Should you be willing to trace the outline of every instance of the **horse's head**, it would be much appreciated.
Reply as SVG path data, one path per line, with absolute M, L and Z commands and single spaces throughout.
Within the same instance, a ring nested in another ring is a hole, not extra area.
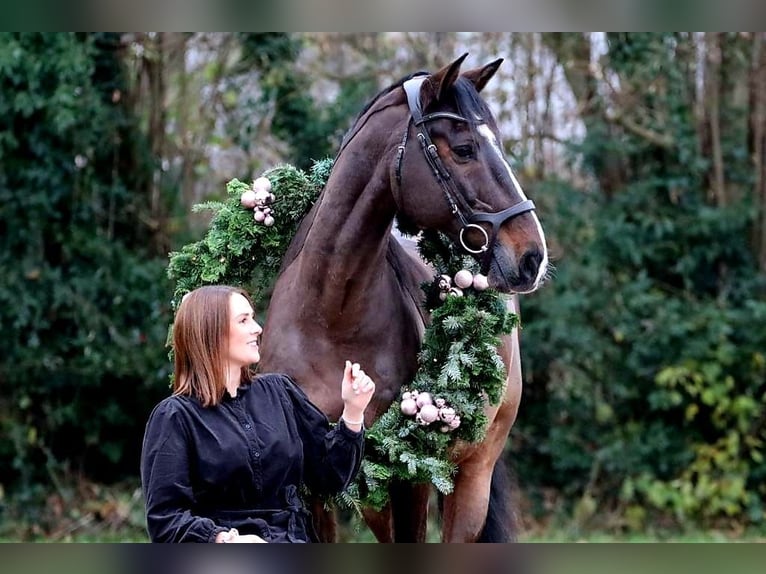
M 433 75 L 417 76 L 404 83 L 411 118 L 399 148 L 395 170 L 395 191 L 400 226 L 405 232 L 420 229 L 435 229 L 443 232 L 478 260 L 492 287 L 504 292 L 531 292 L 538 287 L 546 271 L 548 260 L 544 234 L 531 201 L 527 199 L 505 157 L 495 119 L 479 93 L 496 72 L 502 60 L 460 74 L 460 67 L 467 53 Z

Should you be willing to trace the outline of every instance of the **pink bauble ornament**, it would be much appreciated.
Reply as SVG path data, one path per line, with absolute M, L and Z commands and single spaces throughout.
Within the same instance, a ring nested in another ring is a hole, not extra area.
M 405 400 L 413 398 L 411 392 L 407 391 L 402 394 L 402 399 Z
M 255 207 L 256 203 L 256 197 L 255 193 L 251 190 L 245 190 L 241 195 L 240 201 L 242 206 L 246 208 L 251 209 Z
M 422 392 L 417 395 L 416 402 L 418 407 L 421 408 L 426 405 L 432 405 L 433 401 L 431 395 L 427 392 Z
M 470 287 L 473 283 L 473 276 L 471 272 L 465 269 L 462 269 L 456 273 L 454 278 L 454 282 L 459 288 L 464 289 Z
M 257 189 L 254 193 L 255 198 L 257 205 L 265 205 L 269 202 L 270 194 L 269 192 L 261 189 Z
M 275 221 L 274 217 L 270 215 L 266 215 L 263 222 L 265 226 L 270 227 L 274 225 Z
M 408 416 L 416 415 L 418 408 L 416 403 L 412 398 L 408 398 L 401 401 L 400 408 L 401 412 Z
M 423 421 L 427 424 L 429 424 L 437 420 L 438 416 L 438 411 L 437 407 L 432 404 L 427 404 L 422 406 L 419 413 Z
M 451 422 L 455 418 L 456 414 L 454 409 L 450 407 L 444 407 L 439 410 L 439 418 L 443 421 L 447 423 Z
M 265 217 L 266 217 L 265 213 L 260 209 L 256 209 L 254 212 L 254 220 L 259 223 L 264 222 Z
M 478 291 L 482 291 L 486 290 L 489 286 L 488 282 L 488 278 L 484 275 L 478 273 L 473 279 L 473 287 Z
M 253 183 L 253 189 L 258 189 L 263 190 L 270 193 L 272 187 L 270 180 L 265 177 L 258 177 Z
M 451 420 L 448 424 L 451 429 L 457 429 L 460 425 L 460 418 L 457 416 Z

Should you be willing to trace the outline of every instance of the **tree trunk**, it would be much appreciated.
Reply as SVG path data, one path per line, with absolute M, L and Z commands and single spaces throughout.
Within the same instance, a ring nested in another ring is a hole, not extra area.
M 748 150 L 753 168 L 753 198 L 757 211 L 757 216 L 754 222 L 752 237 L 753 248 L 761 272 L 766 272 L 766 48 L 764 42 L 766 34 L 757 32 L 753 37 L 752 46 L 749 87 L 748 94 L 749 105 Z
M 561 66 L 568 83 L 577 102 L 580 116 L 588 132 L 608 126 L 606 108 L 598 90 L 600 79 L 595 75 L 591 60 L 591 35 L 582 33 L 543 33 L 542 38 L 543 44 L 552 51 Z M 623 184 L 625 177 L 622 159 L 616 151 L 611 151 L 600 159 L 601 167 L 595 170 L 594 175 L 597 179 L 601 190 L 607 197 L 611 197 Z
M 711 159 L 712 167 L 708 177 L 710 198 L 716 206 L 723 207 L 729 203 L 726 193 L 721 138 L 720 111 L 720 94 L 721 90 L 720 81 L 721 49 L 720 33 L 707 33 L 705 37 L 706 57 L 705 80 L 705 101 L 707 137 L 708 145 L 706 153 Z

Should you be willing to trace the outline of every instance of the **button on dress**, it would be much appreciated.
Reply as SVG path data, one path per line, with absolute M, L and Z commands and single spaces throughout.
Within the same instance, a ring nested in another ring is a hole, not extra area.
M 203 407 L 196 398 L 176 395 L 164 399 L 152 411 L 145 430 L 141 461 L 141 477 L 146 503 L 147 528 L 151 540 L 158 542 L 212 542 L 220 531 L 236 528 L 240 534 L 255 534 L 270 542 L 308 542 L 316 539 L 311 523 L 311 517 L 301 497 L 303 486 L 319 495 L 332 495 L 346 488 L 358 472 L 363 455 L 364 433 L 349 430 L 341 420 L 333 429 L 326 417 L 287 375 L 266 373 L 239 387 L 236 398 L 227 394 L 215 407 Z

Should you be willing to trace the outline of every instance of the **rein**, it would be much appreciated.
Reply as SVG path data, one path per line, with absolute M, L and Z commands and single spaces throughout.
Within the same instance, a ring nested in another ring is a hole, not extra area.
M 492 252 L 500 226 L 508 220 L 535 209 L 533 201 L 527 199 L 498 212 L 493 213 L 473 211 L 459 191 L 453 179 L 442 161 L 426 127 L 427 122 L 439 119 L 447 119 L 471 124 L 469 120 L 459 115 L 449 112 L 435 112 L 423 116 L 420 103 L 420 90 L 427 76 L 418 76 L 405 81 L 403 85 L 406 94 L 412 122 L 416 129 L 417 137 L 426 160 L 448 203 L 451 211 L 459 220 L 462 226 L 459 235 L 459 241 L 464 250 L 475 255 L 484 253 L 481 262 L 481 273 L 487 274 L 491 262 Z M 409 121 L 397 151 L 396 175 L 397 183 L 401 187 L 401 168 L 405 153 L 410 123 Z M 483 245 L 477 249 L 465 244 L 464 233 L 470 229 L 475 229 L 483 235 Z M 490 223 L 492 230 L 490 235 L 478 222 Z M 474 123 L 484 123 L 484 119 L 478 118 Z

